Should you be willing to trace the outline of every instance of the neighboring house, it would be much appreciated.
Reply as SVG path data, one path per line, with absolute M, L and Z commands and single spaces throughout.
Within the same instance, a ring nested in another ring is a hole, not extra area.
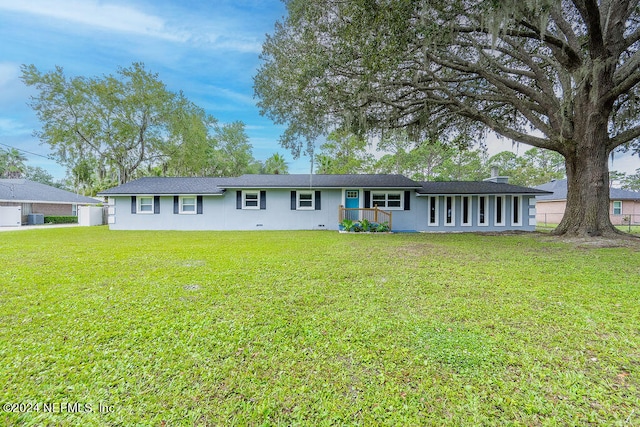
M 431 231 L 435 232 L 535 230 L 535 196 L 547 192 L 498 182 L 416 182 L 400 175 L 308 175 L 245 175 L 234 178 L 167 178 L 151 177 L 143 178 L 103 191 L 99 195 L 108 197 L 110 228 L 116 230 L 301 230 L 325 229 L 337 230 L 340 212 L 346 210 L 357 218 L 376 208 L 392 214 L 392 231 Z
M 13 207 L 20 210 L 20 222 L 23 224 L 27 223 L 29 214 L 41 214 L 49 216 L 72 216 L 77 215 L 77 206 L 82 205 L 97 205 L 100 201 L 93 198 L 78 195 L 68 191 L 25 179 L 0 179 L 0 207 Z M 5 224 L 0 220 L 0 225 L 21 225 L 14 222 L 10 224 Z
M 562 219 L 566 207 L 567 195 L 567 179 L 555 180 L 534 188 L 544 190 L 552 194 L 543 195 L 537 198 L 537 222 L 547 224 L 559 224 Z M 611 222 L 615 225 L 640 224 L 640 192 L 637 192 L 614 188 L 610 188 L 610 216 Z

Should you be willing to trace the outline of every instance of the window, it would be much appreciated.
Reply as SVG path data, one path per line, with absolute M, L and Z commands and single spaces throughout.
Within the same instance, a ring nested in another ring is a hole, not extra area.
M 622 215 L 622 201 L 613 201 L 613 215 Z
M 484 226 L 488 225 L 487 220 L 487 213 L 486 215 L 487 207 L 487 201 L 485 196 L 479 196 L 478 199 L 478 225 L 483 226 Z
M 153 213 L 154 211 L 154 198 L 150 196 L 142 196 L 138 198 L 138 212 L 141 213 Z
M 499 226 L 503 226 L 504 224 L 504 196 L 495 196 L 495 224 L 493 225 Z
M 402 193 L 372 193 L 372 198 L 371 205 L 380 208 L 399 209 L 403 209 L 403 204 Z
M 242 193 L 243 195 L 243 209 L 260 209 L 260 193 L 257 191 L 246 191 Z
M 445 225 L 450 226 L 456 225 L 455 224 L 455 199 L 451 196 L 446 196 L 445 199 Z
M 387 207 L 390 208 L 401 208 L 402 206 L 402 195 L 399 193 L 389 193 L 391 194 L 387 194 Z
M 236 209 L 241 210 L 262 210 L 266 209 L 266 190 L 236 190 Z M 197 205 L 197 212 L 202 214 L 202 201 L 201 196 L 198 196 Z
M 180 201 L 179 206 L 180 207 L 179 212 L 181 214 L 196 214 L 196 196 L 184 196 L 180 197 Z
M 346 191 L 346 198 L 351 199 L 357 199 L 359 196 L 359 192 L 355 190 L 350 190 Z
M 520 197 L 518 196 L 512 196 L 512 225 L 521 225 L 520 201 Z
M 461 225 L 466 226 L 470 226 L 471 224 L 471 208 L 470 197 L 468 196 L 463 196 L 462 199 L 462 218 Z
M 315 210 L 314 201 L 314 192 L 308 191 L 302 192 L 304 191 L 297 191 L 297 210 Z
M 438 197 L 434 196 L 430 196 L 429 199 L 429 225 L 434 226 L 434 225 L 438 225 L 439 220 L 438 215 Z

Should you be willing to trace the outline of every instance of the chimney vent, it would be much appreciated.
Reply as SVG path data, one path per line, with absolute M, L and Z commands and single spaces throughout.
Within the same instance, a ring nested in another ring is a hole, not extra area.
M 510 179 L 506 176 L 499 176 L 499 167 L 496 165 L 492 165 L 490 169 L 491 170 L 491 174 L 490 178 L 487 178 L 483 180 L 485 181 L 499 183 L 508 183 L 508 179 Z

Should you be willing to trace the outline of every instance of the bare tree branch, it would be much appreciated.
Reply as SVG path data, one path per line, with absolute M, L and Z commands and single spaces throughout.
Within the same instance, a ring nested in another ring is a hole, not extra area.
M 632 141 L 640 137 L 640 126 L 637 126 L 626 130 L 616 135 L 609 140 L 609 150 L 611 151 L 616 148 L 624 144 Z

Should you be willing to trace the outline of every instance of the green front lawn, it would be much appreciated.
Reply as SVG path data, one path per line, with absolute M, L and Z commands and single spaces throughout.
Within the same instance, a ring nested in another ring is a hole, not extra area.
M 15 404 L 0 410 L 0 425 L 188 425 L 564 425 L 640 425 L 640 248 L 588 248 L 555 242 L 547 236 L 429 235 L 363 235 L 332 232 L 118 232 L 96 227 L 20 231 L 0 233 L 0 404 Z

